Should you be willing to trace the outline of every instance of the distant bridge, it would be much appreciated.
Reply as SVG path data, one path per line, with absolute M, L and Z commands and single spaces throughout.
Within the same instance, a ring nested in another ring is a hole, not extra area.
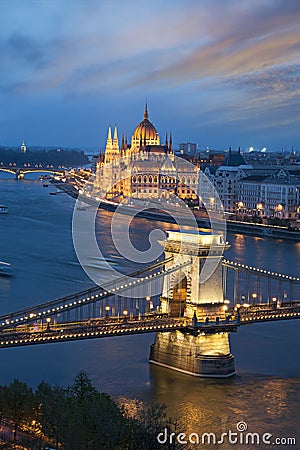
M 48 173 L 60 175 L 64 173 L 65 169 L 52 168 L 36 167 L 27 167 L 5 166 L 0 166 L 0 171 L 8 173 L 14 174 L 16 179 L 23 179 L 26 174 L 31 173 Z

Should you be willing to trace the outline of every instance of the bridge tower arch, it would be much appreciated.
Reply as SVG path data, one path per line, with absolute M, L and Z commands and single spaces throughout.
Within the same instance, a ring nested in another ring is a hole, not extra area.
M 173 260 L 166 264 L 167 274 L 169 268 L 174 264 L 191 263 L 181 268 L 179 272 L 165 276 L 161 300 L 161 312 L 173 316 L 185 316 L 188 323 L 207 321 L 211 324 L 226 320 L 226 307 L 224 300 L 222 266 L 222 254 L 229 246 L 225 243 L 223 234 L 207 232 L 201 233 L 182 233 L 170 231 L 166 240 L 162 244 L 165 250 L 166 258 L 173 256 Z M 230 350 L 229 332 L 219 331 L 217 326 L 214 331 L 210 326 L 205 333 L 205 328 L 188 327 L 183 331 L 175 331 L 156 334 L 155 342 L 151 347 L 150 362 L 199 377 L 228 377 L 235 374 L 234 358 Z M 206 263 L 210 264 L 207 270 L 210 274 L 203 275 Z

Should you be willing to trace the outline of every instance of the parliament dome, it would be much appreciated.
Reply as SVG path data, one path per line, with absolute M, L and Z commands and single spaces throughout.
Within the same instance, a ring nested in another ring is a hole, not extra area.
M 147 105 L 146 103 L 144 115 L 144 120 L 136 127 L 132 137 L 132 141 L 135 146 L 139 146 L 141 141 L 142 141 L 142 145 L 144 145 L 146 140 L 146 145 L 159 145 L 160 143 L 159 136 L 157 131 L 154 125 L 149 121 L 148 116 L 148 112 Z

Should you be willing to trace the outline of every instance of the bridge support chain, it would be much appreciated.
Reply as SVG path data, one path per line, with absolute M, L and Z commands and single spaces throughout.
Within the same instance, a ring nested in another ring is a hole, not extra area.
M 225 378 L 235 375 L 235 370 L 234 357 L 230 351 L 229 333 L 225 332 L 206 334 L 202 332 L 180 331 L 173 331 L 164 333 L 157 333 L 154 344 L 152 344 L 150 352 L 150 362 L 155 364 L 197 377 L 204 377 Z

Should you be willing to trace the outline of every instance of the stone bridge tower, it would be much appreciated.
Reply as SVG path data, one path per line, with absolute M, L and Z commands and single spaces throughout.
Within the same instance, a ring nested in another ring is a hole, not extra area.
M 211 324 L 226 320 L 226 314 L 227 306 L 224 302 L 222 268 L 222 259 L 223 251 L 229 247 L 224 241 L 223 234 L 207 232 L 191 234 L 170 231 L 167 240 L 163 242 L 166 258 L 173 256 L 174 260 L 166 264 L 166 270 L 174 264 L 187 264 L 179 271 L 167 275 L 164 280 L 161 302 L 161 311 L 172 317 L 185 316 L 189 325 L 196 321 Z M 150 362 L 196 376 L 205 377 L 227 377 L 235 374 L 234 358 L 230 351 L 229 332 L 219 331 L 219 327 L 201 327 L 201 331 L 195 327 L 187 326 L 186 330 L 162 333 L 157 333 L 155 341 L 151 348 Z

